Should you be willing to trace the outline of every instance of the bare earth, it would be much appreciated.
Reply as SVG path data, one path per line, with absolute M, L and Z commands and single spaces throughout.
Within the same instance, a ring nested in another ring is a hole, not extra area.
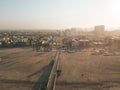
M 57 78 L 57 82 L 56 85 L 55 90 L 120 90 L 120 56 L 109 56 L 95 55 L 91 55 L 91 50 L 89 49 L 87 49 L 80 52 L 69 53 L 65 52 L 61 52 L 60 57 L 60 64 L 62 67 L 62 71 L 61 75 Z M 28 48 L 16 48 L 12 49 L 4 49 L 0 50 L 0 56 L 2 59 L 0 62 L 0 90 L 38 90 L 36 82 L 44 82 L 46 79 L 50 67 L 49 66 L 51 56 L 53 56 L 55 55 L 55 51 L 42 53 L 40 52 L 33 51 L 32 49 Z
M 15 48 L 13 49 L 6 49 L 0 50 L 0 57 L 3 59 L 0 62 L 0 90 L 35 90 L 36 86 L 37 87 L 35 83 L 38 81 L 40 81 L 42 82 L 45 77 L 46 73 L 49 69 L 50 58 L 55 55 L 55 52 L 50 52 L 42 53 L 31 50 L 33 49 L 27 48 Z
M 87 49 L 88 50 L 82 50 L 84 51 L 72 53 L 62 52 L 60 58 L 61 59 L 60 62 L 62 66 L 62 72 L 60 77 L 58 77 L 57 82 L 55 89 L 56 90 L 120 90 L 120 56 L 109 56 L 95 55 L 91 55 L 91 50 Z

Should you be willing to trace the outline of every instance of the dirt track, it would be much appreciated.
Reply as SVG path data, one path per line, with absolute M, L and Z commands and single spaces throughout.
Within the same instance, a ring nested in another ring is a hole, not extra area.
M 66 53 L 68 52 L 61 53 L 61 56 L 62 72 L 61 76 L 57 79 L 57 83 L 56 88 L 55 90 L 120 90 L 120 56 L 109 56 L 95 55 L 91 55 L 91 54 L 90 50 L 84 50 L 80 52 L 70 53 Z
M 50 52 L 42 53 L 31 50 L 33 49 L 25 48 L 17 48 L 13 49 L 10 49 L 0 50 L 0 56 L 2 59 L 2 61 L 0 61 L 0 90 L 35 90 L 36 86 L 37 87 L 35 83 L 39 81 L 40 82 L 44 81 L 44 78 L 45 80 L 47 74 L 46 74 L 49 69 L 50 58 L 55 55 L 55 52 Z

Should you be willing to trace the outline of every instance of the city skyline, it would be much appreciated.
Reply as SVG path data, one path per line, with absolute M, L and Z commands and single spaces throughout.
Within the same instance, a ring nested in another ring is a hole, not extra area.
M 119 24 L 120 22 L 120 7 L 119 5 L 120 1 L 118 0 L 89 0 L 91 1 L 86 0 L 82 1 L 84 0 L 0 0 L 0 29 L 63 29 L 70 28 L 74 27 L 79 28 L 79 27 L 86 28 L 94 27 L 96 25 L 105 25 L 107 29 L 108 28 L 120 28 Z

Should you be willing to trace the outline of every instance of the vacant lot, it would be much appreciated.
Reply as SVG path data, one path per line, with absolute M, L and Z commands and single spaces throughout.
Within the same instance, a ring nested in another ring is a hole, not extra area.
M 120 56 L 109 56 L 95 55 L 91 55 L 91 50 L 87 49 L 80 52 L 69 53 L 65 52 L 61 52 L 60 57 L 60 64 L 62 67 L 62 71 L 61 76 L 57 78 L 57 82 L 55 90 L 120 90 Z M 47 81 L 49 71 L 51 67 L 49 66 L 50 60 L 51 57 L 55 55 L 55 51 L 49 52 L 44 52 L 44 53 L 33 51 L 32 49 L 28 48 L 15 48 L 13 49 L 4 49 L 0 50 L 0 56 L 3 60 L 0 60 L 0 90 L 39 90 L 40 84 L 38 83 L 43 83 Z
M 58 77 L 57 81 L 56 90 L 120 90 L 120 56 L 109 56 L 95 55 L 91 55 L 91 50 L 82 50 L 84 51 L 72 53 L 62 52 L 60 58 L 61 59 L 60 62 L 62 66 L 62 72 L 60 77 Z
M 43 53 L 34 51 L 32 49 L 28 48 L 16 48 L 12 49 L 4 49 L 0 50 L 0 58 L 3 60 L 0 60 L 0 90 L 36 90 L 37 86 L 36 82 L 44 82 L 45 78 L 46 80 L 47 71 L 49 71 L 49 68 L 50 58 L 55 55 L 55 52 L 47 52 Z

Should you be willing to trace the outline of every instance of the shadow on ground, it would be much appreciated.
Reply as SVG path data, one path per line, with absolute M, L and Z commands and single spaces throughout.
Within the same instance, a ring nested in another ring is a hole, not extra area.
M 43 72 L 42 72 L 42 75 L 39 77 L 38 81 L 34 84 L 34 86 L 33 86 L 32 90 L 45 90 L 46 88 L 50 73 L 52 68 L 52 66 L 49 64 L 47 66 L 43 67 L 44 70 L 42 70 Z M 41 71 L 41 70 L 40 71 Z M 38 72 L 37 72 L 38 73 Z M 35 74 L 35 73 L 34 74 Z

